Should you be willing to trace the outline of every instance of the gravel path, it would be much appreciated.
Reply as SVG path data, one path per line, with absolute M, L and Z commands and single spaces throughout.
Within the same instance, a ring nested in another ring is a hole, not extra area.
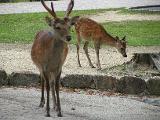
M 160 1 L 158 0 L 75 0 L 75 3 L 74 10 L 80 10 L 97 9 L 115 8 L 126 7 L 133 7 L 137 6 L 152 5 L 159 5 L 160 3 Z M 21 13 L 29 13 L 38 12 L 42 12 L 46 11 L 43 7 L 40 2 L 24 2 L 20 3 L 6 3 L 0 4 L 0 14 L 4 14 Z M 66 8 L 68 4 L 69 0 L 62 0 L 60 1 L 54 1 L 55 9 L 57 11 L 62 11 L 66 10 Z M 50 2 L 46 2 L 49 6 L 50 6 Z
M 31 60 L 30 53 L 31 48 L 31 44 L 24 44 L 26 45 L 20 44 L 0 44 L 0 68 L 4 69 L 8 73 L 10 73 L 14 71 L 29 71 L 33 72 L 38 73 L 38 72 L 37 68 L 33 64 Z M 148 46 L 144 47 L 128 47 L 127 50 L 128 57 L 126 58 L 122 57 L 120 53 L 119 54 L 115 48 L 108 47 L 102 48 L 100 50 L 100 59 L 102 67 L 102 69 L 104 69 L 108 67 L 111 67 L 115 65 L 118 65 L 130 60 L 132 56 L 133 53 L 138 52 L 142 53 L 146 52 L 160 52 L 160 47 L 158 46 Z M 80 58 L 82 66 L 81 68 L 77 66 L 76 48 L 74 45 L 70 45 L 70 49 L 64 66 L 63 67 L 63 74 L 89 74 L 93 75 L 102 74 L 101 71 L 96 71 L 98 70 L 89 67 L 87 59 L 84 52 L 81 46 L 80 53 Z M 89 51 L 93 64 L 95 65 L 96 60 L 96 56 L 94 50 L 95 49 L 90 48 Z
M 151 105 L 124 97 L 114 96 L 106 97 L 108 96 L 91 95 L 87 95 L 83 94 L 60 92 L 60 94 L 61 104 L 63 117 L 59 118 L 56 115 L 52 108 L 52 101 L 51 104 L 51 117 L 45 117 L 45 107 L 43 108 L 39 108 L 38 106 L 40 99 L 40 90 L 38 89 L 32 88 L 28 89 L 20 88 L 4 88 L 0 89 L 0 119 L 3 120 L 57 120 L 159 120 L 160 116 L 160 107 L 153 106 Z M 75 108 L 75 111 L 70 109 Z
M 122 21 L 136 20 L 138 21 L 149 20 L 156 21 L 160 21 L 160 15 L 152 15 L 136 14 L 133 15 L 129 14 L 118 14 L 118 11 L 105 11 L 107 12 L 99 13 L 100 14 L 85 16 L 88 17 L 98 22 L 103 23 L 113 21 L 119 22 Z

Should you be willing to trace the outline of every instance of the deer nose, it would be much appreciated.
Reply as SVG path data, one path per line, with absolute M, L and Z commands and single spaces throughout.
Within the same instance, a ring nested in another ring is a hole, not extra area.
M 125 57 L 127 57 L 126 53 L 124 56 Z
M 69 41 L 71 40 L 71 36 L 66 36 L 66 40 Z

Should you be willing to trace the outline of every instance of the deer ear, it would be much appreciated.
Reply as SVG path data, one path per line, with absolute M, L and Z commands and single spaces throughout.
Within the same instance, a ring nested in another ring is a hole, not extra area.
M 80 17 L 79 16 L 75 16 L 71 18 L 70 21 L 70 25 L 74 25 L 78 20 Z
M 114 37 L 117 39 L 115 40 L 119 40 L 119 37 L 118 36 Z
M 50 26 L 52 25 L 51 22 L 52 24 L 52 19 L 50 17 L 46 16 L 45 19 L 46 23 Z
M 122 39 L 124 42 L 126 40 L 126 36 L 125 35 Z

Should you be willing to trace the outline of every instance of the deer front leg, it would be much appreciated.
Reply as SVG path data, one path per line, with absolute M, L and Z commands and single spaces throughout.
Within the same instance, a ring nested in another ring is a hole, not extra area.
M 97 64 L 96 62 L 97 66 L 97 69 L 100 70 L 101 70 L 101 67 L 99 57 L 99 53 L 100 45 L 95 43 L 94 46 L 95 46 L 95 50 L 97 59 Z
M 62 117 L 61 110 L 60 100 L 59 95 L 59 82 L 61 74 L 61 72 L 60 72 L 56 79 L 56 83 L 55 86 L 56 90 L 57 104 L 57 115 L 58 117 Z
M 42 73 L 40 77 L 41 77 L 41 88 L 42 86 L 41 91 L 41 99 L 39 107 L 44 107 L 45 102 L 44 95 L 44 79 L 42 75 Z
M 51 89 L 52 91 L 52 95 L 53 105 L 53 109 L 56 110 L 57 110 L 57 106 L 55 92 L 55 78 L 53 79 L 52 77 L 51 81 L 52 80 L 50 84 Z
M 87 40 L 84 44 L 84 47 L 83 48 L 85 52 L 87 58 L 90 66 L 91 68 L 95 68 L 92 63 L 89 56 L 88 51 L 88 46 L 89 42 Z
M 78 41 L 76 46 L 77 48 L 77 58 L 79 67 L 81 67 L 80 59 L 79 58 L 79 54 L 80 42 L 80 37 L 77 32 L 77 41 Z
M 50 117 L 50 110 L 49 101 L 49 97 L 50 93 L 49 95 L 50 90 L 49 81 L 48 77 L 44 74 L 45 79 L 46 83 L 46 85 L 47 97 L 46 110 L 47 112 L 46 117 Z

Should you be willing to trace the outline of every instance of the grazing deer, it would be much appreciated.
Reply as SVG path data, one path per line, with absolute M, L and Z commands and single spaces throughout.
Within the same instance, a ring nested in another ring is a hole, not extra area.
M 50 87 L 52 92 L 53 106 L 56 111 L 57 111 L 57 115 L 60 117 L 62 116 L 61 111 L 60 101 L 59 94 L 59 81 L 61 74 L 62 66 L 66 58 L 68 51 L 68 43 L 71 39 L 70 32 L 69 33 L 70 28 L 74 21 L 74 18 L 69 19 L 69 15 L 71 12 L 74 5 L 74 1 L 72 0 L 71 1 L 68 6 L 65 17 L 61 19 L 57 17 L 53 7 L 53 3 L 51 2 L 51 9 L 47 6 L 43 0 L 41 0 L 41 2 L 45 9 L 52 15 L 54 19 L 52 19 L 48 17 L 46 17 L 46 21 L 48 24 L 52 29 L 53 30 L 44 30 L 37 33 L 32 47 L 31 53 L 31 57 L 34 63 L 38 68 L 40 72 L 41 79 L 42 85 L 41 96 L 40 107 L 44 107 L 45 102 L 44 93 L 44 81 L 46 84 L 47 98 L 46 109 L 47 113 L 46 116 L 49 117 L 50 113 L 49 99 Z
M 126 52 L 126 44 L 125 37 L 121 40 L 117 37 L 115 38 L 111 36 L 111 35 L 107 33 L 103 26 L 102 26 L 96 22 L 90 19 L 86 18 L 77 18 L 75 24 L 75 29 L 77 36 L 77 52 L 78 64 L 80 68 L 81 66 L 79 58 L 79 48 L 81 40 L 82 38 L 84 41 L 84 46 L 83 48 L 85 52 L 87 58 L 91 67 L 91 68 L 95 68 L 94 67 L 90 59 L 88 52 L 88 45 L 90 41 L 93 41 L 94 47 L 96 52 L 97 62 L 97 68 L 100 69 L 101 69 L 101 67 L 99 57 L 99 51 L 101 44 L 104 44 L 112 46 L 116 48 L 123 56 L 123 57 L 127 57 Z

